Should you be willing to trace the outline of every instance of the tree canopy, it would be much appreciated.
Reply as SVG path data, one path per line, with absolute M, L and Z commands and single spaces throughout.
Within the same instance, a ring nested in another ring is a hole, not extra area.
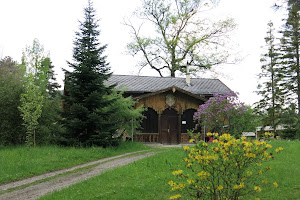
M 114 109 L 105 109 L 113 103 L 114 99 L 105 98 L 106 96 L 112 93 L 113 86 L 109 86 L 105 85 L 105 81 L 111 76 L 110 68 L 103 53 L 107 46 L 99 44 L 98 37 L 100 33 L 99 28 L 98 21 L 95 17 L 95 11 L 91 2 L 89 1 L 87 6 L 84 10 L 84 20 L 80 23 L 79 30 L 74 41 L 73 56 L 74 61 L 68 65 L 74 70 L 72 71 L 66 71 L 65 88 L 66 95 L 64 97 L 64 103 L 63 124 L 66 129 L 66 133 L 63 138 L 63 143 L 70 145 L 79 145 L 88 146 L 92 145 L 107 146 L 116 145 L 119 141 L 117 137 L 114 137 L 117 129 L 117 125 L 113 121 L 109 120 L 111 115 L 115 114 L 116 110 Z
M 128 44 L 128 50 L 133 55 L 141 53 L 143 57 L 141 64 L 141 69 L 147 66 L 158 72 L 160 76 L 164 76 L 164 69 L 168 72 L 171 77 L 175 77 L 175 72 L 187 73 L 187 66 L 190 72 L 196 72 L 205 69 L 210 69 L 211 66 L 227 62 L 228 54 L 224 48 L 226 42 L 225 39 L 226 35 L 236 27 L 232 19 L 228 19 L 214 22 L 200 15 L 205 10 L 211 8 L 211 2 L 199 0 L 143 0 L 143 5 L 141 9 L 135 12 L 135 16 L 153 25 L 156 33 L 151 35 L 142 34 L 142 25 L 138 27 L 129 21 L 124 23 L 132 29 L 133 41 Z

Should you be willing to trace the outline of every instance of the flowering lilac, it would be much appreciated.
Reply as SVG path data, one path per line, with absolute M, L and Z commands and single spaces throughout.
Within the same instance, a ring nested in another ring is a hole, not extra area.
M 243 114 L 248 108 L 242 103 L 238 100 L 238 93 L 230 92 L 226 94 L 216 94 L 202 105 L 200 105 L 197 111 L 194 115 L 194 120 L 198 122 L 197 127 L 201 126 L 199 125 L 204 125 L 212 131 L 216 131 L 220 132 L 222 128 L 225 124 L 228 124 L 230 128 L 230 118 L 239 115 Z

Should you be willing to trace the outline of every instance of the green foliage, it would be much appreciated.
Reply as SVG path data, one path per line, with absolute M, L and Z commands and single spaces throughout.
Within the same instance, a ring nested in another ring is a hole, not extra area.
M 24 69 L 15 62 L 9 57 L 0 60 L 0 145 L 19 144 L 23 144 L 25 135 L 24 134 L 25 131 L 22 125 L 22 117 L 19 115 L 21 114 L 18 108 L 21 104 L 20 100 L 20 96 L 24 89 L 23 85 L 23 81 Z
M 98 39 L 99 34 L 98 27 L 98 22 L 95 18 L 95 11 L 90 0 L 88 5 L 84 10 L 84 21 L 80 23 L 79 32 L 76 32 L 76 37 L 74 43 L 73 56 L 74 62 L 69 64 L 73 71 L 71 72 L 66 72 L 65 87 L 66 96 L 64 96 L 63 125 L 66 129 L 66 133 L 62 138 L 61 142 L 66 145 L 84 145 L 82 146 L 98 145 L 104 147 L 118 145 L 120 141 L 120 138 L 116 136 L 117 124 L 110 120 L 118 112 L 117 108 L 111 109 L 107 109 L 107 107 L 113 104 L 115 100 L 114 98 L 105 98 L 112 93 L 113 86 L 106 86 L 104 82 L 111 76 L 110 69 L 106 60 L 106 56 L 102 55 L 107 45 L 100 46 Z
M 256 127 L 260 126 L 261 120 L 259 116 L 255 114 L 254 110 L 249 106 L 248 106 L 246 110 L 240 115 L 234 116 L 230 118 L 230 124 L 232 124 L 231 128 L 230 133 L 237 138 L 239 138 L 240 137 L 242 132 L 254 132 L 256 131 Z
M 128 44 L 128 49 L 131 54 L 135 55 L 140 52 L 143 57 L 142 68 L 148 66 L 156 71 L 162 76 L 164 71 L 168 71 L 171 77 L 175 77 L 175 72 L 187 73 L 187 66 L 191 72 L 196 72 L 200 70 L 207 69 L 214 65 L 226 62 L 229 55 L 224 47 L 226 42 L 226 36 L 230 31 L 234 29 L 235 25 L 231 19 L 211 23 L 208 19 L 203 18 L 200 13 L 209 8 L 212 8 L 211 2 L 204 2 L 200 0 L 175 0 L 171 1 L 157 0 L 144 0 L 142 7 L 134 13 L 136 17 L 150 23 L 157 33 L 150 36 L 144 36 L 140 33 L 141 25 L 138 29 L 130 22 L 126 23 L 132 30 L 134 41 Z
M 26 67 L 27 74 L 30 74 L 24 79 L 28 79 L 28 77 L 32 77 L 30 81 L 35 85 L 36 89 L 39 94 L 43 98 L 42 105 L 42 109 L 41 114 L 38 120 L 38 126 L 36 127 L 36 131 L 41 134 L 37 138 L 37 143 L 42 144 L 47 144 L 55 142 L 55 138 L 62 134 L 63 130 L 61 126 L 58 122 L 60 121 L 60 116 L 59 114 L 61 105 L 61 101 L 57 91 L 59 87 L 54 76 L 53 66 L 49 57 L 45 54 L 44 49 L 36 38 L 33 42 L 32 46 L 27 46 L 23 54 L 22 61 L 22 65 Z
M 263 174 L 271 170 L 271 167 L 262 165 L 262 163 L 274 158 L 270 152 L 272 146 L 264 141 L 261 142 L 256 140 L 252 141 L 247 141 L 246 138 L 238 139 L 234 139 L 230 134 L 224 134 L 218 137 L 218 134 L 214 133 L 215 139 L 212 144 L 208 144 L 202 141 L 199 142 L 191 148 L 187 146 L 183 149 L 188 152 L 185 159 L 184 157 L 185 168 L 180 170 L 173 171 L 173 175 L 175 175 L 179 181 L 170 181 L 169 183 L 173 191 L 177 191 L 179 194 L 169 198 L 174 199 L 183 196 L 184 198 L 203 199 L 238 199 L 243 196 L 249 195 L 258 197 L 263 188 L 268 184 L 273 185 L 277 189 L 278 185 L 274 180 L 267 180 L 262 177 Z M 276 151 L 278 152 L 284 149 L 280 146 Z
M 31 74 L 27 74 L 25 85 L 24 93 L 22 94 L 21 95 L 21 106 L 19 106 L 19 110 L 21 111 L 21 115 L 23 119 L 24 123 L 23 123 L 27 130 L 26 141 L 28 147 L 32 146 L 33 145 L 35 149 L 35 138 L 36 130 L 39 124 L 38 119 L 41 117 L 43 104 L 43 99 L 44 99 L 41 92 L 38 87 L 34 83 L 34 75 L 30 73 Z
M 258 112 L 265 117 L 262 118 L 264 126 L 271 125 L 274 129 L 275 134 L 276 132 L 276 128 L 280 122 L 280 115 L 282 111 L 282 105 L 284 105 L 284 94 L 280 85 L 280 81 L 282 80 L 282 75 L 280 72 L 280 57 L 281 55 L 277 46 L 276 45 L 276 41 L 274 36 L 274 32 L 273 23 L 269 21 L 268 26 L 267 37 L 265 37 L 266 47 L 266 53 L 262 55 L 261 61 L 263 65 L 261 67 L 262 72 L 260 73 L 259 78 L 263 81 L 261 85 L 260 83 L 258 86 L 259 91 L 256 93 L 262 96 L 262 99 L 258 102 L 257 102 L 255 107 Z
M 287 100 L 287 104 L 295 103 L 297 106 L 297 111 L 298 115 L 296 137 L 300 139 L 300 78 L 300 56 L 299 52 L 300 46 L 300 15 L 299 10 L 296 6 L 292 6 L 288 8 L 289 14 L 282 31 L 283 36 L 281 40 L 281 51 L 283 55 L 281 65 L 280 72 L 282 75 L 282 80 L 281 85 L 285 96 Z
M 114 89 L 112 94 L 105 97 L 109 100 L 115 100 L 112 104 L 105 108 L 106 111 L 112 110 L 116 110 L 119 111 L 111 115 L 109 120 L 118 126 L 118 129 L 120 133 L 124 134 L 131 135 L 132 128 L 135 129 L 141 128 L 140 127 L 141 120 L 145 117 L 141 114 L 144 110 L 144 108 L 136 108 L 134 107 L 136 102 L 131 98 L 133 97 L 123 97 L 124 92 L 118 92 Z

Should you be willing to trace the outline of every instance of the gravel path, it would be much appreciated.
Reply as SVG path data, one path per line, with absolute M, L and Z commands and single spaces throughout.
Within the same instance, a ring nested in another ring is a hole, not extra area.
M 30 183 L 49 177 L 53 176 L 70 171 L 91 165 L 98 164 L 94 167 L 84 170 L 58 177 L 51 180 L 27 187 L 23 189 L 16 190 L 12 192 L 0 195 L 0 200 L 29 200 L 36 199 L 40 197 L 58 190 L 60 190 L 71 185 L 88 179 L 94 176 L 96 176 L 108 170 L 113 169 L 120 166 L 126 165 L 130 163 L 146 157 L 155 155 L 158 152 L 150 152 L 143 154 L 128 156 L 129 155 L 137 152 L 132 152 L 134 153 L 129 153 L 107 158 L 92 162 L 81 165 L 68 169 L 49 173 L 27 179 L 12 183 L 0 186 L 0 189 L 5 190 L 14 187 Z M 139 151 L 140 152 L 144 151 Z

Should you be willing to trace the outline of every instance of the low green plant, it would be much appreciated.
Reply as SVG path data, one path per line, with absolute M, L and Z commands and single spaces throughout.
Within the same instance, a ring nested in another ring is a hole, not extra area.
M 236 139 L 229 134 L 224 134 L 220 136 L 216 133 L 208 133 L 207 135 L 216 137 L 210 145 L 202 141 L 199 142 L 191 148 L 187 146 L 183 148 L 187 152 L 187 156 L 184 158 L 185 166 L 184 170 L 180 169 L 173 172 L 178 181 L 169 180 L 169 185 L 171 186 L 173 191 L 178 191 L 176 195 L 170 197 L 170 199 L 176 199 L 181 197 L 200 199 L 221 199 L 238 199 L 242 196 L 249 195 L 256 196 L 257 200 L 260 194 L 265 185 L 270 184 L 276 188 L 278 187 L 278 183 L 274 181 L 264 179 L 261 175 L 271 170 L 271 167 L 262 165 L 262 163 L 274 158 L 271 151 L 272 145 L 265 141 L 251 140 L 253 141 L 248 140 L 244 137 L 241 139 Z M 284 149 L 280 147 L 274 151 L 278 152 Z M 194 142 L 193 138 L 190 142 Z

